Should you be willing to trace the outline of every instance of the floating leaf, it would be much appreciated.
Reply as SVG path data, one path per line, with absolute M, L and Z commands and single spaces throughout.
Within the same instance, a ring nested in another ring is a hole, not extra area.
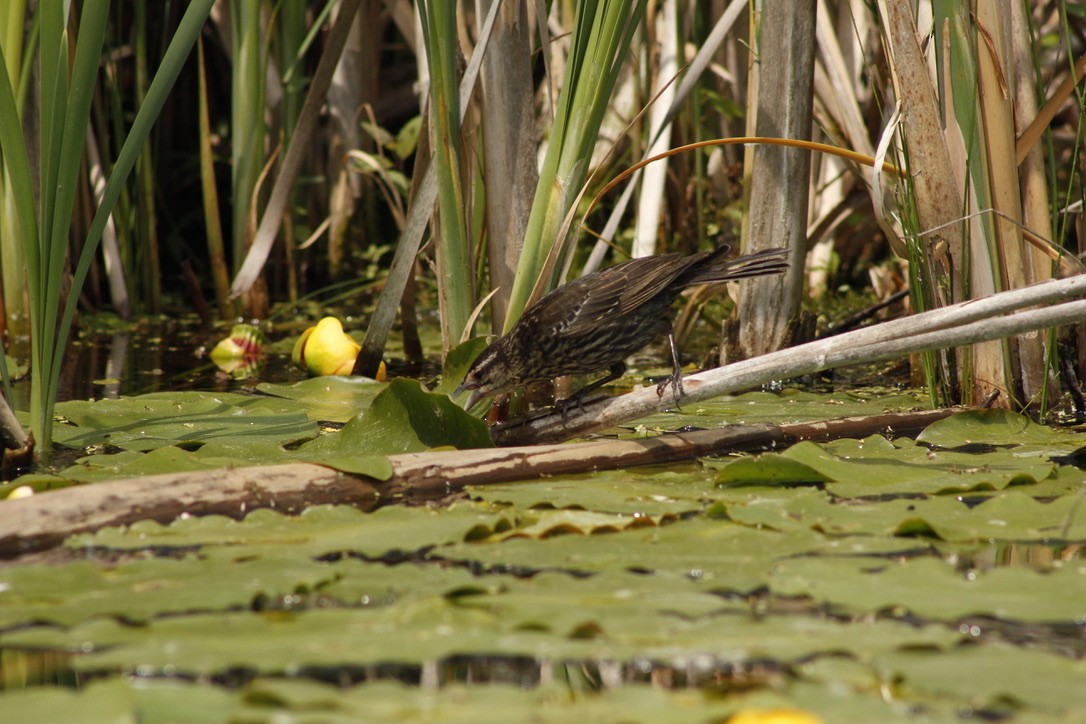
M 315 436 L 316 427 L 297 406 L 286 400 L 237 394 L 184 391 L 154 393 L 128 398 L 58 403 L 57 412 L 71 423 L 54 427 L 54 440 L 63 446 L 78 448 L 106 444 L 126 450 L 143 451 L 174 444 L 198 445 L 214 438 L 235 437 L 255 441 L 270 441 L 281 445 Z
M 180 519 L 166 525 L 150 521 L 142 521 L 123 528 L 106 528 L 93 534 L 77 535 L 68 539 L 67 545 L 77 550 L 83 547 L 134 550 L 161 547 L 200 547 L 204 555 L 213 555 L 220 549 L 230 556 L 241 552 L 239 546 L 246 546 L 249 555 L 274 553 L 279 556 L 318 557 L 337 552 L 348 552 L 375 558 L 394 552 L 400 554 L 487 537 L 512 527 L 506 516 L 487 512 L 470 504 L 438 510 L 389 506 L 367 513 L 348 506 L 310 506 L 298 516 L 290 516 L 267 509 L 254 510 L 242 522 L 221 516 Z
M 57 567 L 24 567 L 0 573 L 0 627 L 5 628 L 28 622 L 47 622 L 68 625 L 97 616 L 113 616 L 133 623 L 144 622 L 161 615 L 191 612 L 250 608 L 258 596 L 274 597 L 316 588 L 338 576 L 336 571 L 325 565 L 296 558 L 252 558 L 245 560 L 191 558 L 180 560 L 166 558 L 130 561 L 107 569 L 84 560 Z
M 385 454 L 422 451 L 441 446 L 464 448 L 489 447 L 493 445 L 485 423 L 471 416 L 445 396 L 426 392 L 417 381 L 397 377 L 374 400 L 370 407 L 347 423 L 340 431 L 326 435 L 300 446 L 299 453 L 303 455 L 324 454 L 341 456 L 364 453 Z
M 975 454 L 950 451 L 933 451 L 904 439 L 893 445 L 880 436 L 873 436 L 863 441 L 841 440 L 822 445 L 807 441 L 801 442 L 781 453 L 767 453 L 754 460 L 740 459 L 722 467 L 719 479 L 722 485 L 758 485 L 824 482 L 827 490 L 839 496 L 854 497 L 893 494 L 927 494 L 986 489 L 995 490 L 1014 484 L 1032 483 L 1049 477 L 1056 469 L 1055 463 L 1035 458 L 1019 458 L 1005 451 L 981 457 Z M 773 458 L 781 458 L 790 462 L 782 463 Z
M 632 515 L 678 514 L 701 511 L 715 490 L 711 472 L 692 465 L 685 472 L 673 465 L 666 468 L 662 466 L 614 471 L 600 471 L 577 475 L 560 475 L 547 478 L 545 485 L 535 481 L 497 485 L 473 486 L 467 489 L 472 498 L 515 507 L 520 510 L 575 509 Z
M 770 585 L 772 590 L 785 596 L 809 596 L 819 604 L 847 612 L 873 612 L 891 609 L 904 609 L 922 618 L 953 621 L 966 616 L 988 616 L 1010 620 L 1040 622 L 1080 622 L 1086 618 L 1086 566 L 1073 564 L 1043 573 L 1019 567 L 1003 567 L 984 572 L 961 572 L 946 562 L 932 558 L 921 558 L 900 562 L 876 562 L 842 558 L 783 562 L 775 568 Z
M 675 430 L 686 426 L 709 428 L 739 424 L 803 422 L 910 410 L 927 403 L 926 397 L 916 391 L 901 392 L 896 390 L 874 391 L 836 392 L 827 395 L 794 388 L 787 388 L 778 392 L 755 391 L 736 395 L 726 395 L 694 403 L 683 402 L 682 409 L 652 415 L 641 419 L 637 422 L 649 429 Z M 667 374 L 671 369 L 661 369 L 660 374 Z
M 344 423 L 371 405 L 374 398 L 386 388 L 385 384 L 367 378 L 355 376 L 329 376 L 309 379 L 288 385 L 261 383 L 256 387 L 261 393 L 290 400 L 305 411 L 312 420 Z
M 920 651 L 901 650 L 878 658 L 877 666 L 885 680 L 901 681 L 904 695 L 911 698 L 952 697 L 977 709 L 988 707 L 1005 708 L 1009 702 L 1014 708 L 1035 707 L 1034 711 L 1054 713 L 1071 709 L 1073 713 L 1062 721 L 1080 721 L 1086 710 L 1086 665 L 1083 661 L 1054 652 L 1014 646 L 997 640 L 983 645 L 962 645 L 939 656 L 926 655 Z
M 878 535 L 894 536 L 917 535 L 958 542 L 978 542 L 1001 538 L 1019 541 L 1086 538 L 1086 514 L 1076 516 L 1076 499 L 1069 496 L 1053 502 L 1040 502 L 1016 488 L 977 504 L 969 505 L 956 498 L 899 499 L 867 503 L 855 502 L 846 505 L 835 502 L 828 493 L 816 490 L 792 490 L 770 495 L 768 490 L 757 494 L 724 498 L 727 516 L 735 521 L 780 531 L 810 529 L 837 536 Z
M 987 409 L 960 412 L 931 424 L 916 437 L 918 442 L 949 449 L 973 445 L 994 446 L 1008 445 L 1013 446 L 1026 445 L 1043 446 L 1055 453 L 1073 450 L 1083 446 L 1083 438 L 1081 434 L 1040 425 L 1026 417 L 1008 410 Z

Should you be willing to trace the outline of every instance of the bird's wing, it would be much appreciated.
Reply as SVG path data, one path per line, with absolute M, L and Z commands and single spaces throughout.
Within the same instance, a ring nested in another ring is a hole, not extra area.
M 574 334 L 589 332 L 597 327 L 602 319 L 627 314 L 661 293 L 687 268 L 700 260 L 696 255 L 692 256 L 675 254 L 656 257 L 646 257 L 632 260 L 581 278 L 585 283 L 582 302 L 570 319 L 567 332 Z

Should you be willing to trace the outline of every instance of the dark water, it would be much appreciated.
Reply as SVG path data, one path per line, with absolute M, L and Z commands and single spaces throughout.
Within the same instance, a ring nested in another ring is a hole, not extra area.
M 168 390 L 246 391 L 260 381 L 293 382 L 304 378 L 304 372 L 291 367 L 290 352 L 295 330 L 285 328 L 271 339 L 262 360 L 258 376 L 244 380 L 236 380 L 219 371 L 207 356 L 212 348 L 229 333 L 230 326 L 220 326 L 213 329 L 201 325 L 196 318 L 164 319 L 139 322 L 130 328 L 113 331 L 80 331 L 68 346 L 59 381 L 58 400 L 114 398 Z M 27 409 L 29 405 L 29 381 L 25 378 L 15 383 L 16 409 Z

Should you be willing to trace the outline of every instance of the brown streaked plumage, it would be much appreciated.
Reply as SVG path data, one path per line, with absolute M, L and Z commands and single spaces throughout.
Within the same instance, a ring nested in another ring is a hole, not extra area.
M 682 394 L 681 371 L 670 318 L 670 308 L 685 287 L 779 273 L 789 268 L 786 249 L 770 249 L 732 259 L 723 258 L 729 250 L 727 245 L 712 251 L 687 255 L 672 254 L 634 259 L 582 277 L 557 288 L 527 309 L 512 330 L 488 347 L 474 362 L 457 391 L 474 390 L 468 401 L 469 408 L 485 396 L 511 391 L 531 382 L 566 375 L 585 375 L 607 369 L 609 374 L 583 388 L 564 404 L 620 377 L 627 370 L 624 360 L 661 335 L 668 335 L 673 363 L 673 375 L 658 386 L 659 395 L 671 384 L 677 404 Z

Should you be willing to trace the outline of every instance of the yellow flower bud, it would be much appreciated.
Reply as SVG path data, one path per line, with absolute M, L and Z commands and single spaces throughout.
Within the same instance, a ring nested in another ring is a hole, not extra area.
M 293 361 L 314 376 L 337 375 L 348 375 L 352 372 L 360 347 L 343 329 L 341 322 L 333 317 L 325 317 L 314 327 L 307 329 L 295 344 L 292 354 Z

